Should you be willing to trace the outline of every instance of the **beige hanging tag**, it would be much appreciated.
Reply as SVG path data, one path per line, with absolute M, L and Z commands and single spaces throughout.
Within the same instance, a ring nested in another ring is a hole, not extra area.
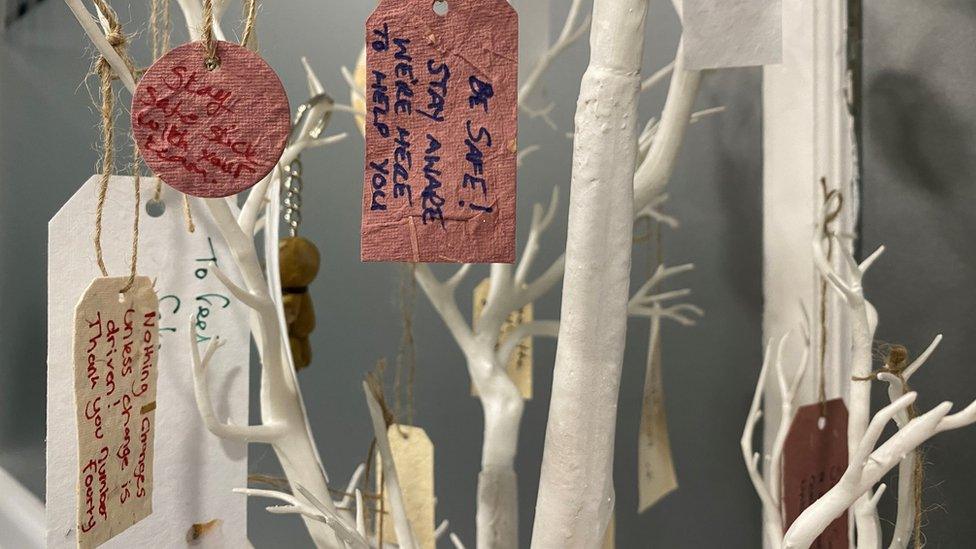
M 152 333 L 156 351 L 152 371 L 158 373 L 155 411 L 144 408 L 142 398 L 151 393 L 141 390 L 142 346 L 133 349 L 130 362 L 121 353 L 111 359 L 114 392 L 107 387 L 108 357 L 95 356 L 96 389 L 102 391 L 97 410 L 79 393 L 76 407 L 74 377 L 79 374 L 87 384 L 87 353 L 83 370 L 75 372 L 74 346 L 90 339 L 87 324 L 75 329 L 75 323 L 99 318 L 75 306 L 93 303 L 81 297 L 92 293 L 103 280 L 112 288 L 118 306 L 118 291 L 129 277 L 102 279 L 92 248 L 92 215 L 96 212 L 99 176 L 92 177 L 64 205 L 49 223 L 48 271 L 47 458 L 46 477 L 46 547 L 59 549 L 93 545 L 91 534 L 82 531 L 88 507 L 85 466 L 92 457 L 85 448 L 93 442 L 84 429 L 99 416 L 104 439 L 110 455 L 105 465 L 105 482 L 115 482 L 110 469 L 119 465 L 126 452 L 117 441 L 110 444 L 104 438 L 119 428 L 125 440 L 124 408 L 129 408 L 128 473 L 134 467 L 145 467 L 154 481 L 151 489 L 151 514 L 124 530 L 117 522 L 103 548 L 184 547 L 194 524 L 215 524 L 196 537 L 196 548 L 242 547 L 246 544 L 246 500 L 230 490 L 247 484 L 247 444 L 220 439 L 205 428 L 198 410 L 190 367 L 190 316 L 196 317 L 195 337 L 204 349 L 216 336 L 227 343 L 215 355 L 215 366 L 207 372 L 218 419 L 234 424 L 246 425 L 248 411 L 249 332 L 246 309 L 224 288 L 213 272 L 213 263 L 239 284 L 240 275 L 211 217 L 197 200 L 191 201 L 196 228 L 194 233 L 187 232 L 183 211 L 183 196 L 165 186 L 158 204 L 152 200 L 156 179 L 141 177 L 138 272 L 126 299 L 148 287 L 158 297 L 158 340 Z M 133 232 L 133 177 L 111 176 L 102 226 L 104 260 L 110 272 L 120 274 L 128 268 L 130 253 L 130 235 Z M 93 352 L 100 353 L 109 345 L 109 319 L 120 329 L 113 337 L 118 346 L 126 341 L 125 318 L 116 318 L 112 308 L 101 311 L 103 335 Z M 105 516 L 120 520 L 109 504 L 117 502 L 124 492 L 106 484 Z M 100 470 L 93 477 L 94 518 L 105 522 L 100 514 Z M 150 417 L 151 428 L 144 459 L 142 453 L 142 418 Z M 140 344 L 144 338 L 142 322 L 133 322 L 132 340 Z M 131 480 L 124 510 L 127 513 L 139 487 Z M 129 394 L 129 404 L 119 401 L 122 394 Z M 122 376 L 128 364 L 133 373 Z
M 615 524 L 615 511 L 611 516 L 605 536 L 603 542 L 602 549 L 616 549 L 615 532 L 616 529 Z
M 388 429 L 387 434 L 402 494 L 407 517 L 409 521 L 420 549 L 435 549 L 434 523 L 435 519 L 434 476 L 434 447 L 423 428 L 392 423 Z M 389 512 L 390 506 L 388 497 L 384 495 L 383 508 L 386 513 L 382 521 L 375 522 L 381 540 L 385 543 L 397 544 L 397 539 L 393 524 L 393 520 Z M 377 471 L 382 470 L 380 463 L 381 458 L 377 454 Z M 381 481 L 380 475 L 377 475 L 377 483 Z
M 522 398 L 531 401 L 533 392 L 533 339 L 525 336 L 510 356 L 506 367 L 508 375 L 516 385 Z M 519 325 L 533 320 L 533 303 L 528 303 L 522 309 L 512 312 L 502 327 L 498 345 L 502 344 L 510 331 Z M 473 304 L 473 325 L 475 327 L 486 303 L 490 284 L 490 280 L 486 278 L 474 289 Z M 471 396 L 479 396 L 476 388 L 472 383 L 471 388 Z
M 73 358 L 78 444 L 77 498 L 78 548 L 88 548 L 100 545 L 152 513 L 156 394 L 157 388 L 158 300 L 150 278 L 138 275 L 124 294 L 119 291 L 128 286 L 129 276 L 95 278 L 75 309 Z
M 638 444 L 638 485 L 639 499 L 638 512 L 645 511 L 678 487 L 671 449 L 664 405 L 664 398 L 661 365 L 660 320 L 654 316 L 651 323 Z

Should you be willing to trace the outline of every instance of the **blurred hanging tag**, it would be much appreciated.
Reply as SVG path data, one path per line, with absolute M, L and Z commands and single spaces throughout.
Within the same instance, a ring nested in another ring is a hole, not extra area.
M 515 238 L 518 30 L 517 14 L 506 0 L 382 0 L 367 22 L 367 91 L 366 150 L 361 235 L 361 260 L 368 261 L 507 263 L 514 262 Z
M 783 454 L 783 474 L 784 532 L 804 510 L 836 484 L 848 466 L 847 426 L 848 422 L 848 412 L 842 399 L 834 399 L 826 402 L 823 407 L 818 403 L 800 407 L 796 414 L 786 439 Z M 811 547 L 821 549 L 848 547 L 848 513 L 842 513 L 817 539 Z M 826 415 L 821 415 L 823 409 Z
M 665 408 L 661 365 L 660 320 L 652 318 L 648 347 L 648 352 L 640 421 L 638 447 L 638 483 L 639 499 L 638 512 L 645 511 L 678 487 L 670 444 Z
M 518 15 L 520 36 L 519 45 L 519 81 L 525 81 L 526 73 L 534 68 L 539 59 L 550 46 L 550 0 L 510 0 Z
M 615 531 L 616 527 L 615 526 L 615 511 L 611 516 L 604 539 L 602 546 L 602 549 L 616 549 Z
M 284 88 L 274 71 L 259 55 L 239 45 L 219 40 L 216 47 L 220 65 L 210 71 L 205 64 L 204 42 L 191 42 L 173 49 L 152 64 L 141 78 L 133 98 L 131 112 L 133 133 L 145 161 L 165 183 L 189 195 L 208 198 L 234 195 L 254 185 L 271 171 L 281 156 L 290 130 L 290 110 Z
M 697 70 L 704 69 L 779 64 L 782 60 L 782 23 L 783 15 L 782 0 L 683 0 L 682 15 L 682 54 L 685 68 Z
M 533 338 L 525 337 L 517 346 L 508 361 L 506 367 L 509 376 L 518 388 L 520 394 L 524 400 L 531 400 L 533 389 Z M 499 345 L 504 342 L 509 332 L 519 325 L 533 320 L 533 303 L 528 303 L 522 309 L 512 312 L 502 327 L 500 336 L 498 340 Z M 485 278 L 474 290 L 473 301 L 473 317 L 472 324 L 475 328 L 486 303 L 490 284 L 490 279 Z M 478 395 L 477 388 L 472 383 L 471 388 L 472 397 Z
M 182 211 L 182 195 L 164 187 L 161 203 L 166 212 L 156 218 L 160 205 L 146 206 L 152 200 L 155 179 L 141 178 L 143 203 L 140 219 L 139 273 L 134 291 L 155 287 L 159 310 L 154 371 L 158 372 L 154 412 L 141 399 L 150 394 L 142 389 L 144 348 L 137 346 L 128 362 L 126 319 L 105 308 L 102 314 L 102 338 L 94 338 L 98 326 L 81 325 L 74 334 L 76 306 L 100 272 L 93 255 L 92 227 L 99 176 L 93 176 L 49 222 L 48 273 L 48 339 L 46 508 L 47 547 L 67 549 L 88 543 L 85 516 L 93 513 L 97 525 L 121 498 L 138 501 L 138 480 L 130 482 L 128 494 L 108 484 L 113 467 L 142 470 L 152 482 L 151 514 L 125 530 L 113 529 L 113 536 L 101 547 L 184 547 L 190 535 L 196 547 L 242 547 L 246 545 L 246 500 L 230 490 L 247 484 L 247 445 L 217 438 L 204 427 L 196 404 L 190 366 L 189 321 L 191 314 L 197 316 L 196 337 L 203 347 L 216 336 L 229 343 L 215 355 L 221 366 L 207 370 L 218 419 L 243 426 L 248 418 L 249 331 L 246 309 L 229 294 L 211 270 L 214 262 L 234 281 L 241 281 L 229 253 L 208 213 L 191 200 L 197 230 L 188 234 Z M 132 213 L 133 177 L 111 177 L 105 202 L 112 213 L 104 217 L 102 239 L 106 264 L 119 270 L 128 265 L 133 221 Z M 103 392 L 97 404 L 79 401 L 76 413 L 74 355 L 75 335 L 87 345 L 93 338 L 98 353 L 114 340 L 123 349 L 116 357 L 95 357 L 96 388 Z M 108 456 L 91 478 L 93 511 L 88 511 L 87 465 L 92 458 L 86 449 L 91 437 L 77 438 L 100 421 Z M 132 322 L 132 340 L 141 345 L 147 333 L 144 319 Z M 154 451 L 147 445 L 143 456 L 143 418 L 149 418 Z M 114 428 L 122 428 L 123 444 L 104 438 Z M 125 444 L 125 411 L 130 405 L 129 438 Z M 78 322 L 98 320 L 90 311 L 77 317 Z M 193 525 L 212 525 L 194 537 Z M 114 391 L 108 385 L 108 371 L 113 371 Z M 138 398 L 119 400 L 127 393 Z M 118 328 L 114 337 L 109 320 Z M 132 374 L 122 374 L 131 365 Z
M 407 516 L 420 549 L 435 549 L 434 523 L 435 519 L 434 480 L 434 450 L 432 442 L 422 428 L 392 423 L 386 431 L 402 493 Z M 397 540 L 390 511 L 389 499 L 385 497 L 383 507 L 386 511 L 379 538 L 385 543 L 396 544 Z M 378 520 L 376 528 L 380 528 Z M 382 470 L 378 465 L 377 470 Z
M 95 278 L 75 308 L 73 356 L 78 449 L 77 500 L 78 548 L 97 547 L 152 513 L 153 491 L 153 463 L 157 382 L 158 300 L 149 277 L 137 276 L 123 294 L 119 292 L 128 286 L 128 276 Z

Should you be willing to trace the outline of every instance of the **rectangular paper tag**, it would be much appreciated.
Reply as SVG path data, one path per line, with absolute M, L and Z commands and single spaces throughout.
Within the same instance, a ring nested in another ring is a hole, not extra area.
M 183 216 L 181 195 L 165 186 L 161 199 L 166 212 L 156 218 L 146 212 L 146 202 L 151 201 L 156 181 L 143 177 L 138 271 L 154 283 L 159 306 L 154 458 L 153 463 L 152 514 L 107 541 L 102 547 L 185 547 L 195 524 L 213 524 L 193 547 L 242 547 L 246 545 L 246 499 L 230 491 L 247 483 L 247 446 L 217 438 L 204 427 L 196 405 L 191 371 L 188 327 L 190 315 L 196 315 L 200 345 L 218 335 L 229 343 L 217 353 L 218 366 L 207 371 L 218 418 L 243 426 L 248 418 L 249 331 L 246 308 L 231 297 L 210 269 L 214 261 L 235 281 L 241 280 L 212 220 L 198 201 L 191 201 L 196 231 L 188 234 Z M 78 431 L 74 394 L 73 337 L 75 308 L 93 279 L 100 275 L 94 256 L 92 237 L 98 182 L 98 175 L 86 182 L 49 222 L 48 283 L 47 481 L 46 486 L 47 542 L 48 548 L 75 548 L 80 540 L 76 486 L 80 477 Z M 133 178 L 112 176 L 108 189 L 102 239 L 106 263 L 111 274 L 127 273 L 129 265 L 133 214 Z M 140 438 L 135 430 L 129 459 L 138 461 Z M 142 411 L 133 408 L 134 419 Z
M 518 32 L 516 13 L 506 0 L 455 0 L 433 3 L 429 0 L 382 0 L 367 22 L 366 149 L 361 235 L 361 260 L 368 261 L 507 263 L 514 262 L 515 237 Z M 446 7 L 443 16 L 434 10 Z
M 647 366 L 645 376 L 638 443 L 638 485 L 639 499 L 638 512 L 645 511 L 678 487 L 677 479 L 672 454 L 665 410 L 661 362 L 660 319 L 652 318 L 648 347 Z
M 682 26 L 683 60 L 686 68 L 695 70 L 717 68 L 764 65 L 781 63 L 782 57 L 782 0 L 683 0 Z
M 422 428 L 397 424 L 391 424 L 388 429 L 387 434 L 402 493 L 407 516 L 420 549 L 435 549 L 434 524 L 435 520 L 434 497 L 434 450 L 432 442 Z M 384 543 L 396 544 L 397 540 L 389 510 L 390 505 L 387 497 L 384 501 L 385 513 L 380 536 Z M 378 471 L 383 469 L 378 466 Z
M 783 452 L 783 475 L 782 479 L 784 526 L 784 533 L 802 512 L 834 486 L 847 469 L 848 461 L 847 431 L 848 421 L 848 412 L 842 399 L 828 400 L 822 407 L 819 403 L 800 407 L 795 415 L 786 439 Z M 848 513 L 844 512 L 835 519 L 816 540 L 812 547 L 819 549 L 839 547 L 848 547 Z
M 525 337 L 519 343 L 506 365 L 507 373 L 517 387 L 522 398 L 531 401 L 533 389 L 533 338 Z M 499 345 L 504 342 L 509 332 L 519 325 L 533 320 L 533 303 L 528 303 L 522 309 L 512 312 L 502 327 L 498 343 Z M 476 326 L 482 310 L 485 306 L 490 284 L 490 279 L 485 279 L 474 289 L 473 306 L 473 326 Z M 477 396 L 478 392 L 473 383 L 471 389 L 472 396 Z
M 76 308 L 74 326 L 74 379 L 78 442 L 77 518 L 79 526 L 78 548 L 97 547 L 152 513 L 153 481 L 153 460 L 157 382 L 158 302 L 149 277 L 137 276 L 123 295 L 119 292 L 127 286 L 128 277 L 99 277 L 92 282 Z

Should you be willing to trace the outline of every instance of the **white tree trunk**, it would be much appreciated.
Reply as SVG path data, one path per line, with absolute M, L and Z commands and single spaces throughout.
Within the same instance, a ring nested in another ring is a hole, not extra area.
M 478 368 L 492 373 L 479 384 L 479 393 L 484 415 L 484 429 L 481 470 L 478 477 L 477 509 L 476 513 L 477 545 L 478 549 L 501 549 L 518 547 L 518 496 L 517 477 L 514 466 L 520 424 L 524 408 L 524 403 L 517 388 L 506 373 L 505 364 L 497 363 L 492 350 L 490 358 L 482 359 L 491 361 L 489 368 Z
M 550 408 L 532 546 L 536 548 L 599 548 L 614 507 L 612 476 L 614 437 L 618 394 L 626 332 L 632 241 L 634 178 L 637 149 L 637 108 L 647 0 L 594 0 L 590 64 L 583 77 L 577 111 L 562 310 Z

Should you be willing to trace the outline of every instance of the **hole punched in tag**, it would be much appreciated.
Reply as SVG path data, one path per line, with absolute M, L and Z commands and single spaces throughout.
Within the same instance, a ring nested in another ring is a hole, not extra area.
M 151 217 L 156 218 L 160 217 L 164 214 L 166 209 L 165 202 L 160 199 L 153 198 L 146 202 L 145 210 L 147 214 Z
M 435 13 L 439 16 L 444 16 L 448 13 L 449 9 L 447 0 L 435 0 L 432 4 L 432 8 Z

